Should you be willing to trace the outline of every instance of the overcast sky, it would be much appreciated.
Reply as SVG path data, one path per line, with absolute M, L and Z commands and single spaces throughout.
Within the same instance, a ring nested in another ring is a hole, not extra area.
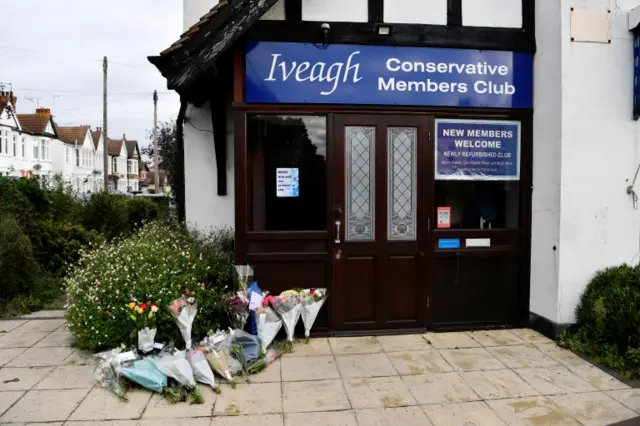
M 18 99 L 17 113 L 29 113 L 34 111 L 39 98 L 39 106 L 50 108 L 58 125 L 81 125 L 102 126 L 102 57 L 107 56 L 109 60 L 109 136 L 113 138 L 126 134 L 128 139 L 137 139 L 142 147 L 147 145 L 146 135 L 153 125 L 153 108 L 152 93 L 155 88 L 159 93 L 159 121 L 176 117 L 179 106 L 177 94 L 167 91 L 166 82 L 154 66 L 147 61 L 146 56 L 156 55 L 178 39 L 182 29 L 182 0 L 111 0 L 107 1 L 85 0 L 0 0 L 1 19 L 3 30 L 0 39 L 0 83 L 11 84 Z

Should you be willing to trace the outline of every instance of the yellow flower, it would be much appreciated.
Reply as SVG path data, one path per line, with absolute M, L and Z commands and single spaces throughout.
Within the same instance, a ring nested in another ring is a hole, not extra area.
M 141 314 L 145 311 L 142 308 L 138 307 L 137 309 L 136 307 L 136 312 L 139 314 Z
M 134 309 L 135 305 L 135 304 L 136 303 L 132 302 L 128 304 L 128 306 L 130 309 Z

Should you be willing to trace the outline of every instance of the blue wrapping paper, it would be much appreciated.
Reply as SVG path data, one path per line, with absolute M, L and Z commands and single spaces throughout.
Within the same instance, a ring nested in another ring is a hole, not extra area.
M 249 315 L 249 320 L 248 318 L 250 334 L 257 336 L 258 332 L 257 327 L 256 315 L 254 310 L 250 310 Z M 247 287 L 247 296 L 250 301 L 251 299 L 251 295 L 255 292 L 256 294 L 263 295 L 263 292 L 256 281 L 254 281 Z
M 121 374 L 128 379 L 137 384 L 158 393 L 162 393 L 163 389 L 167 386 L 167 376 L 160 371 L 152 360 L 148 359 L 142 359 L 134 362 L 131 367 L 124 368 L 121 370 Z

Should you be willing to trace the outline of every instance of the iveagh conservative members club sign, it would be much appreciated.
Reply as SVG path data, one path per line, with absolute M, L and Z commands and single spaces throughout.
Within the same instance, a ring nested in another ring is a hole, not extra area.
M 349 45 L 330 45 L 323 49 L 309 43 L 251 42 L 247 44 L 246 63 L 246 102 L 252 103 L 364 104 L 379 105 L 470 107 L 505 108 L 532 108 L 532 55 L 528 53 L 434 48 Z

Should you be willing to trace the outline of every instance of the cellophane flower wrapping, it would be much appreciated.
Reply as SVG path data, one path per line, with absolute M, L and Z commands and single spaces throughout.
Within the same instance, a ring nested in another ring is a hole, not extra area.
M 154 347 L 153 348 L 157 329 L 155 328 L 150 329 L 148 326 L 143 329 L 138 331 L 138 350 L 143 353 L 149 353 L 153 351 Z
M 192 325 L 197 312 L 197 304 L 193 298 L 188 298 L 184 297 L 174 300 L 170 305 L 171 313 L 174 317 L 179 328 L 182 336 L 185 342 L 185 348 L 189 350 L 192 346 L 192 340 L 191 335 Z
M 242 359 L 236 359 L 242 363 L 243 361 L 247 364 L 259 358 L 260 356 L 260 343 L 258 337 L 250 334 L 242 330 L 234 330 L 232 334 L 232 346 L 242 347 Z
M 264 353 L 271 344 L 282 327 L 282 320 L 269 306 L 263 307 L 256 309 L 257 321 L 257 333 L 260 340 L 262 350 Z
M 230 348 L 229 347 L 231 341 L 226 333 L 220 330 L 206 337 L 202 341 L 197 349 L 202 350 L 206 359 L 213 370 L 216 373 L 229 382 L 233 382 L 232 372 L 230 371 L 228 357 Z
M 139 385 L 158 393 L 162 393 L 168 382 L 167 376 L 158 369 L 155 362 L 148 358 L 137 360 L 129 367 L 121 368 L 120 373 L 126 378 Z
M 280 355 L 276 349 L 272 347 L 266 351 L 264 356 L 256 360 L 248 365 L 247 370 L 247 374 L 251 375 L 259 373 L 265 369 L 279 357 Z
M 282 293 L 278 296 L 267 297 L 271 306 L 281 317 L 287 336 L 287 342 L 294 342 L 294 336 L 295 328 L 300 318 L 302 307 L 300 301 L 300 295 L 297 291 L 289 290 Z
M 122 349 L 118 348 L 99 353 L 94 355 L 97 359 L 96 365 L 92 374 L 95 381 L 102 387 L 114 393 L 119 398 L 125 400 L 127 399 L 125 390 L 123 386 L 122 377 L 120 373 L 121 368 L 120 368 L 122 357 Z
M 158 369 L 168 377 L 173 379 L 182 386 L 188 389 L 193 389 L 195 386 L 195 381 L 192 369 L 186 358 L 185 351 L 177 351 L 173 354 L 164 351 L 159 357 L 155 357 L 152 359 Z
M 327 298 L 327 293 L 326 289 L 306 289 L 301 292 L 301 300 L 302 310 L 301 315 L 305 331 L 305 337 L 308 339 L 310 335 L 310 331 L 317 317 L 320 310 L 324 304 Z
M 243 330 L 249 316 L 249 301 L 246 295 L 243 291 L 236 292 L 236 294 L 226 297 L 223 302 L 224 307 L 229 319 L 232 328 L 235 329 Z
M 218 389 L 215 383 L 214 375 L 203 352 L 195 349 L 188 349 L 186 352 L 186 357 L 191 367 L 195 381 L 208 385 L 214 390 Z

